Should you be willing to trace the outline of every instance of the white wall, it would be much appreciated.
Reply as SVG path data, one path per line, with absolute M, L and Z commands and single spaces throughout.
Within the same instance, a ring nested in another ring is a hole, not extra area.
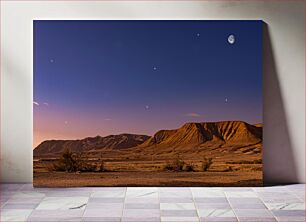
M 266 183 L 305 182 L 305 82 L 304 71 L 305 65 L 304 2 L 290 1 L 243 1 L 168 1 L 136 1 L 132 2 L 118 1 L 98 1 L 94 2 L 82 1 L 1 1 L 1 181 L 6 182 L 32 182 L 32 91 L 33 85 L 32 62 L 32 19 L 39 19 L 261 19 L 267 23 L 267 28 L 264 37 L 264 56 L 265 62 L 264 71 L 264 174 Z

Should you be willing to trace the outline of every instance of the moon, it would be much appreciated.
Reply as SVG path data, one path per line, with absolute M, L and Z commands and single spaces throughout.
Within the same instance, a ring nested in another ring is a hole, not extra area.
M 230 44 L 234 44 L 235 42 L 235 36 L 231 34 L 231 35 L 228 36 L 228 41 Z

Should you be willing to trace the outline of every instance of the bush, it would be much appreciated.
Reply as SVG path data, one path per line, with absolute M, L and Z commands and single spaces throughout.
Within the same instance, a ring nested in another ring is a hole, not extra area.
M 202 163 L 202 167 L 203 171 L 208 171 L 213 162 L 212 163 L 212 158 L 204 158 L 204 161 Z
M 95 164 L 92 164 L 88 163 L 88 158 L 84 157 L 85 156 L 81 153 L 73 153 L 70 149 L 66 149 L 63 153 L 59 160 L 55 163 L 49 169 L 57 171 L 75 172 L 79 171 L 84 172 L 93 172 L 104 171 L 104 163 L 102 160 L 99 165 L 94 163 Z
M 256 164 L 262 164 L 262 159 L 258 159 L 253 161 L 255 165 Z
M 234 169 L 230 166 L 229 166 L 223 171 L 226 172 L 232 172 L 233 170 Z
M 168 161 L 164 167 L 164 169 L 170 171 L 174 171 L 174 169 L 173 165 L 169 162 Z
M 254 160 L 248 161 L 249 160 L 234 161 L 229 161 L 225 163 L 230 164 L 262 164 L 262 159 L 256 159 L 258 160 Z
M 72 152 L 68 149 L 66 149 L 63 153 L 61 157 L 58 162 L 54 164 L 54 169 L 58 171 L 74 172 L 78 171 L 79 165 L 77 158 L 77 155 Z
M 182 171 L 184 166 L 184 161 L 179 158 L 179 155 L 176 160 L 174 162 L 174 170 L 177 171 Z
M 182 171 L 184 166 L 184 161 L 179 158 L 181 157 L 177 156 L 177 158 L 172 162 L 167 162 L 164 168 L 165 170 L 174 171 Z
M 194 172 L 195 170 L 195 165 L 193 163 L 189 163 L 185 165 L 184 170 L 188 172 Z

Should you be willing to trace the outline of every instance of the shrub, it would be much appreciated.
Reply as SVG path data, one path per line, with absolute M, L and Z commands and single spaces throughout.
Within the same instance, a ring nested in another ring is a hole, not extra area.
M 235 161 L 229 161 L 225 163 L 230 164 L 262 164 L 262 159 L 259 159 L 255 160 L 250 160 L 252 161 L 247 160 Z
M 184 170 L 188 172 L 194 172 L 195 170 L 195 165 L 192 163 L 188 163 L 187 165 L 186 163 Z
M 79 165 L 79 164 L 77 161 L 76 154 L 75 154 L 68 149 L 66 149 L 62 154 L 62 155 L 58 162 L 54 166 L 55 170 L 70 172 L 74 172 L 78 171 Z
M 174 169 L 173 165 L 169 162 L 168 161 L 164 167 L 164 169 L 169 171 L 173 171 Z
M 213 162 L 212 163 L 212 158 L 204 158 L 204 161 L 202 163 L 202 167 L 203 171 L 208 171 Z
M 79 171 L 84 172 L 91 172 L 104 171 L 104 163 L 102 160 L 99 165 L 95 163 L 93 164 L 88 163 L 88 158 L 86 157 L 81 153 L 73 153 L 71 150 L 67 149 L 62 153 L 62 155 L 58 161 L 52 165 L 49 169 L 57 171 L 75 172 Z
M 167 162 L 164 168 L 165 170 L 174 171 L 182 171 L 184 166 L 184 161 L 180 159 L 179 154 L 176 159 L 172 162 Z
M 256 164 L 262 164 L 262 159 L 258 159 L 253 161 L 255 165 Z
M 234 169 L 230 166 L 229 166 L 223 171 L 226 172 L 232 172 L 233 170 Z
M 102 160 L 99 165 L 97 164 L 96 170 L 101 172 L 105 170 L 104 163 Z
M 184 161 L 180 159 L 179 155 L 174 162 L 173 164 L 174 166 L 174 170 L 177 171 L 182 171 L 184 166 Z

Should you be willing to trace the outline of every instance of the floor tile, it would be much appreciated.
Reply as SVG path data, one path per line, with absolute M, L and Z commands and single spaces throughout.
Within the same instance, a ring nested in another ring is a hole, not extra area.
M 48 197 L 73 197 L 77 196 L 88 197 L 93 193 L 90 191 L 59 191 L 61 192 L 57 191 L 49 191 L 44 194 Z
M 179 198 L 171 197 L 173 198 L 169 197 L 160 197 L 160 203 L 193 203 L 193 198 L 183 197 Z
M 127 198 L 125 199 L 125 203 L 140 203 L 147 204 L 152 203 L 157 204 L 159 203 L 159 199 L 157 198 L 147 198 L 141 197 L 143 198 Z
M 289 192 L 285 193 L 271 192 L 260 192 L 262 193 L 258 193 L 258 195 L 263 202 L 268 203 L 292 203 L 303 202 L 293 194 Z
M 104 218 L 113 217 L 121 217 L 122 215 L 123 209 L 86 209 L 84 213 L 84 217 L 106 217 Z
M 161 191 L 165 192 L 170 191 L 168 192 L 183 191 L 192 191 L 190 190 L 194 188 L 192 187 L 158 187 L 159 192 Z
M 185 190 L 177 191 L 179 190 L 171 191 L 165 191 L 161 190 L 159 193 L 160 197 L 167 197 L 165 198 L 169 197 L 172 198 L 170 197 L 179 198 L 192 198 L 192 194 L 190 190 Z
M 253 188 L 251 187 L 224 187 L 220 189 L 223 190 L 225 192 L 244 192 L 249 191 L 254 192 Z
M 69 222 L 67 221 L 72 222 L 79 222 L 83 220 L 83 218 L 81 217 L 71 217 L 67 216 L 57 217 L 30 217 L 32 216 L 28 217 L 27 221 L 30 222 L 34 221 L 37 222 Z
M 96 198 L 90 197 L 92 198 L 89 198 L 88 202 L 91 203 L 122 203 L 124 202 L 124 198 Z
M 21 188 L 18 190 L 23 191 L 33 191 L 34 189 L 33 184 L 29 183 L 27 184 L 22 184 Z
M 122 203 L 104 203 L 96 202 L 98 203 L 90 202 L 88 203 L 87 204 L 86 209 L 123 209 L 124 204 Z
M 204 218 L 211 217 L 235 217 L 235 215 L 233 211 L 234 210 L 228 209 L 200 209 L 199 208 L 198 213 L 200 217 L 206 217 Z
M 9 203 L 5 204 L 2 208 L 3 209 L 35 209 L 38 205 L 38 203 L 33 204 L 31 203 L 24 204 L 16 203 Z
M 41 198 L 45 197 L 45 194 L 43 193 L 37 192 L 33 192 L 29 191 L 31 192 L 25 191 L 17 191 L 19 192 L 15 192 L 12 197 L 13 198 L 17 199 L 20 198 L 20 199 L 25 198 Z
M 247 217 L 241 217 L 243 218 L 239 218 L 239 222 L 276 222 L 278 221 L 274 218 L 263 218 Z
M 197 216 L 197 211 L 195 210 L 161 210 L 161 216 L 164 217 L 197 217 L 198 215 Z
M 229 198 L 228 199 L 229 203 L 232 204 L 261 204 L 264 203 L 260 200 L 262 199 L 256 198 L 251 198 L 247 197 L 243 198 L 235 198 L 231 197 Z
M 290 185 L 286 185 L 286 188 L 290 190 L 297 190 L 295 189 L 304 190 L 304 192 L 306 188 L 305 184 L 294 184 Z
M 111 198 L 124 198 L 125 196 L 125 191 L 123 190 L 112 190 L 108 191 L 106 190 L 104 191 L 97 191 L 92 193 L 91 196 L 92 197 Z
M 277 217 L 304 217 L 305 219 L 305 210 L 272 210 L 272 213 Z
M 125 187 L 84 187 L 86 190 L 89 189 L 93 192 L 100 191 L 122 191 L 126 192 L 127 188 Z
M 30 216 L 32 218 L 69 218 L 78 218 L 83 216 L 84 210 L 76 209 L 78 210 L 40 210 L 34 209 L 36 210 L 33 210 Z
M 270 210 L 305 210 L 305 203 L 266 203 L 267 208 Z
M 160 204 L 156 203 L 126 203 L 124 206 L 125 209 L 160 209 Z
M 195 204 L 198 210 L 199 209 L 230 209 L 231 207 L 229 203 L 225 202 L 223 203 L 197 203 Z
M 121 222 L 159 222 L 161 221 L 160 217 L 122 217 Z
M 253 198 L 251 197 L 255 197 L 256 199 L 257 195 L 255 192 L 247 191 L 242 192 L 240 191 L 226 191 L 225 194 L 228 198 L 237 198 L 244 197 L 242 198 L 248 197 L 246 198 L 250 197 Z
M 85 205 L 86 206 L 88 201 L 88 197 L 81 197 L 75 196 L 77 197 L 45 197 L 42 201 L 37 207 L 36 209 L 39 210 L 66 210 L 81 209 L 85 209 Z
M 126 198 L 158 198 L 158 189 L 156 188 L 132 188 L 128 187 L 126 193 Z
M 273 218 L 273 216 L 271 212 L 269 210 L 265 209 L 234 209 L 234 211 L 237 217 L 240 218 L 249 218 L 247 217 L 256 218 Z
M 5 222 L 10 221 L 25 221 L 32 212 L 32 210 L 26 209 L 1 209 L 1 221 Z
M 197 217 L 161 217 L 161 222 L 199 222 L 199 218 Z
M 278 217 L 277 220 L 279 222 L 304 222 L 306 221 L 305 218 L 306 217 Z
M 202 222 L 238 222 L 237 218 L 235 217 L 201 217 L 200 220 Z
M 84 217 L 82 221 L 87 222 L 119 222 L 121 221 L 121 217 Z
M 163 210 L 195 210 L 196 208 L 195 209 L 195 204 L 193 203 L 160 203 L 160 209 Z
M 6 196 L 1 196 L 0 199 L 1 206 L 2 208 L 4 204 L 8 201 L 10 197 Z
M 17 191 L 21 189 L 21 187 L 25 184 L 0 184 L 0 188 L 1 192 L 4 191 Z
M 288 192 L 288 190 L 286 186 L 267 186 L 265 187 L 259 187 L 253 188 L 253 190 L 260 193 L 261 192 L 268 192 L 272 191 L 273 192 L 284 193 Z
M 199 188 L 197 189 L 192 189 L 192 193 L 194 197 L 214 197 L 212 198 L 219 197 L 225 197 L 225 194 L 223 190 L 215 189 Z
M 16 204 L 38 204 L 44 199 L 42 198 L 32 198 L 28 197 L 30 198 L 11 198 L 5 203 Z
M 194 200 L 196 203 L 228 203 L 228 200 L 224 197 L 215 197 L 217 198 L 211 197 L 207 198 L 203 197 L 195 197 Z
M 267 209 L 267 207 L 262 203 L 232 203 L 230 204 L 233 209 Z
M 158 209 L 124 209 L 123 213 L 123 217 L 136 218 L 140 217 L 141 218 L 153 218 L 160 217 L 160 210 Z

